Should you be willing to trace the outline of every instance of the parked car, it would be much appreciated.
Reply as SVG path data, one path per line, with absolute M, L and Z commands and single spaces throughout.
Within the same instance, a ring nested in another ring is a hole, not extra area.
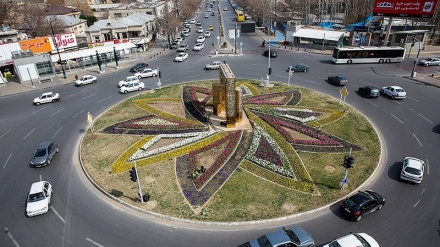
M 298 72 L 307 72 L 309 70 L 309 66 L 305 64 L 301 63 L 298 63 L 298 64 L 291 66 L 289 66 L 288 71 L 291 70 L 289 71 Z
M 197 26 L 201 26 L 202 24 L 199 20 L 196 24 Z
M 204 18 L 209 18 L 209 14 L 205 14 Z
M 211 34 L 211 32 L 209 31 L 205 31 L 204 33 L 204 37 L 207 38 L 209 38 Z
M 45 103 L 56 102 L 60 100 L 60 96 L 59 93 L 49 92 L 45 92 L 47 93 L 44 93 L 40 96 L 36 98 L 34 98 L 33 103 L 37 105 L 43 104 Z
M 135 76 L 139 79 L 147 77 L 153 77 L 158 75 L 157 69 L 155 69 L 147 68 L 142 71 L 135 74 Z
M 277 55 L 276 51 L 272 50 L 270 50 L 270 57 L 272 58 L 276 58 L 277 56 Z M 269 53 L 269 50 L 267 50 L 262 54 L 267 57 L 268 57 Z
M 323 246 L 324 247 L 352 247 L 356 246 L 363 247 L 379 247 L 379 245 L 376 240 L 369 235 L 365 233 L 352 233 L 350 234 L 345 236 L 337 239 Z
M 188 53 L 180 53 L 175 57 L 174 61 L 179 62 L 181 62 L 187 59 L 188 57 Z
M 363 87 L 359 87 L 358 92 L 365 97 L 370 98 L 377 98 L 379 95 L 380 94 L 378 89 L 370 86 L 365 86 Z
M 136 63 L 135 65 L 130 68 L 130 72 L 138 72 L 148 67 L 148 64 L 143 62 L 139 62 L 141 63 Z
M 144 89 L 145 87 L 144 83 L 139 81 L 137 82 L 133 82 L 126 84 L 120 88 L 119 92 L 125 94 L 129 92 L 136 91 L 140 91 Z
M 194 24 L 195 23 L 195 19 L 191 19 L 189 22 L 190 24 Z
M 47 213 L 49 209 L 49 205 L 51 200 L 52 191 L 52 187 L 50 183 L 46 181 L 40 181 L 32 184 L 30 191 L 27 198 L 26 209 L 26 216 L 30 217 Z
M 33 154 L 32 158 L 30 162 L 31 166 L 36 167 L 40 167 L 48 165 L 52 162 L 51 161 L 55 155 L 55 154 L 59 152 L 59 149 L 56 143 L 54 142 L 47 141 L 42 143 L 37 146 L 36 150 Z
M 211 12 L 212 10 L 209 8 L 207 11 L 207 12 Z
M 340 207 L 341 212 L 349 216 L 353 220 L 358 221 L 362 219 L 362 217 L 382 208 L 385 204 L 385 200 L 382 196 L 375 192 L 371 190 L 365 191 L 360 191 L 354 195 L 343 201 Z
M 189 49 L 189 46 L 186 44 L 182 44 L 178 46 L 180 47 L 177 48 L 177 52 L 184 52 Z
M 406 93 L 404 89 L 399 86 L 387 86 L 381 88 L 381 93 L 382 93 L 392 98 L 393 99 L 402 99 L 406 98 Z
M 245 14 L 245 20 L 251 20 L 251 17 L 247 14 Z
M 211 12 L 211 16 L 215 16 L 215 12 Z
M 256 239 L 251 240 L 243 245 L 239 246 L 256 247 L 276 247 L 280 246 L 286 247 L 284 246 L 301 247 L 309 247 L 314 246 L 314 241 L 312 237 L 305 229 L 301 228 L 296 228 L 288 229 L 284 228 L 282 229 L 262 236 Z
M 181 37 L 176 37 L 174 41 L 178 43 L 179 43 L 179 46 L 180 44 L 183 40 L 183 38 Z
M 189 31 L 182 30 L 181 35 L 182 39 L 184 39 L 189 36 L 190 32 L 189 34 Z
M 199 27 L 197 31 L 199 33 L 203 33 L 204 32 L 203 27 Z
M 185 28 L 190 28 L 191 26 L 191 24 L 189 23 L 187 23 L 183 25 Z
M 328 82 L 337 86 L 342 86 L 346 85 L 348 81 L 347 80 L 344 76 L 338 75 L 333 75 L 328 77 Z
M 179 45 L 179 43 L 177 42 L 172 42 L 170 48 L 171 49 L 177 49 Z
M 402 169 L 401 171 L 400 178 L 403 180 L 409 181 L 417 184 L 421 183 L 423 179 L 424 171 L 425 164 L 423 160 L 411 157 L 406 157 L 403 161 Z
M 97 79 L 95 76 L 90 75 L 86 75 L 79 78 L 79 79 L 75 81 L 75 86 L 79 86 L 79 87 L 84 85 L 92 83 L 96 83 Z
M 121 87 L 127 84 L 134 82 L 139 82 L 139 80 L 137 76 L 129 76 L 127 77 L 123 80 L 118 82 L 118 87 Z
M 196 43 L 193 49 L 195 51 L 200 51 L 204 48 L 204 44 L 202 43 Z
M 203 43 L 205 41 L 205 37 L 203 36 L 199 36 L 196 41 L 198 43 Z
M 209 64 L 205 65 L 205 69 L 210 70 L 219 69 L 220 67 L 221 62 L 219 61 L 214 61 Z
M 428 58 L 420 60 L 418 64 L 424 66 L 436 66 L 440 65 L 440 58 L 433 57 L 435 58 Z

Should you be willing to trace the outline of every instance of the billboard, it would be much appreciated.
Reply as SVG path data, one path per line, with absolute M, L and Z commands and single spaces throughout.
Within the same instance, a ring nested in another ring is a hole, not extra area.
M 54 42 L 55 41 L 58 46 L 58 48 L 61 52 L 62 51 L 69 48 L 73 48 L 77 47 L 77 43 L 75 34 L 73 33 L 66 33 L 64 34 L 56 34 L 54 39 L 53 39 L 51 35 L 50 42 L 50 43 L 52 47 L 52 51 L 54 51 L 56 50 L 56 46 Z
M 26 51 L 26 50 L 30 50 L 35 54 L 43 52 L 49 52 L 52 50 L 49 42 L 49 38 L 47 37 L 42 37 L 40 38 L 30 39 L 26 40 L 22 40 L 18 42 L 20 46 L 21 50 Z
M 374 16 L 388 16 L 405 17 L 428 18 L 432 18 L 437 8 L 438 0 L 433 1 L 423 0 L 375 0 L 373 11 Z

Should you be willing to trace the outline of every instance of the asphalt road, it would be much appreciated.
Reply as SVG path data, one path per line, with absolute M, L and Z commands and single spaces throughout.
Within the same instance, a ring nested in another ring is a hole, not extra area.
M 96 117 L 107 109 L 137 93 L 123 95 L 118 93 L 116 85 L 118 81 L 131 74 L 127 71 L 100 75 L 97 83 L 78 88 L 71 84 L 58 86 L 52 90 L 61 93 L 61 102 L 36 106 L 32 105 L 32 99 L 42 93 L 37 91 L 0 98 L 0 186 L 0 222 L 5 231 L 0 236 L 0 246 L 162 246 L 235 246 L 281 227 L 299 226 L 309 230 L 318 246 L 350 232 L 365 232 L 371 235 L 383 246 L 440 246 L 439 170 L 440 158 L 439 151 L 440 133 L 433 131 L 440 122 L 440 89 L 420 84 L 401 77 L 408 74 L 412 67 L 411 60 L 400 64 L 332 65 L 329 56 L 273 48 L 278 51 L 278 57 L 271 60 L 272 73 L 270 81 L 288 82 L 287 67 L 298 62 L 309 64 L 311 70 L 306 73 L 293 73 L 290 83 L 325 93 L 339 99 L 339 88 L 329 84 L 324 80 L 332 73 L 345 75 L 349 81 L 346 102 L 364 114 L 376 127 L 383 142 L 383 156 L 374 181 L 366 184 L 364 189 L 374 189 L 386 198 L 386 205 L 381 211 L 369 215 L 358 222 L 349 222 L 338 213 L 338 203 L 319 213 L 294 220 L 247 226 L 223 226 L 188 224 L 171 220 L 166 220 L 138 212 L 115 202 L 100 193 L 86 178 L 80 167 L 78 157 L 79 143 L 87 123 L 87 111 Z M 172 52 L 149 63 L 151 67 L 159 67 L 163 73 L 162 86 L 194 80 L 218 78 L 218 71 L 203 71 L 204 65 L 214 60 L 227 61 L 237 78 L 261 79 L 267 73 L 268 59 L 260 55 L 266 49 L 259 46 L 262 41 L 244 34 L 240 40 L 246 45 L 243 56 L 207 57 L 213 52 L 205 40 L 205 49 L 199 52 L 189 51 L 189 59 L 180 63 L 172 62 L 176 54 Z M 39 179 L 52 182 L 54 194 L 50 210 L 47 214 L 32 218 L 25 218 L 25 200 L 31 184 Z M 423 182 L 418 186 L 400 181 L 399 177 L 402 161 L 405 156 L 415 156 L 428 162 Z M 379 88 L 388 85 L 400 85 L 407 91 L 408 97 L 403 100 L 395 101 L 382 96 L 376 99 L 365 99 L 356 94 L 356 88 L 364 85 L 372 85 Z M 45 140 L 53 140 L 59 144 L 61 150 L 49 166 L 36 169 L 29 167 L 29 161 L 36 146 Z M 147 88 L 157 88 L 157 78 L 143 79 Z M 194 26 L 191 35 L 184 42 L 192 47 L 197 36 Z M 205 20 L 203 10 L 199 17 L 204 27 L 216 21 Z M 221 1 L 222 10 L 227 1 Z M 226 20 L 224 25 L 233 25 Z M 419 68 L 427 71 L 434 68 Z

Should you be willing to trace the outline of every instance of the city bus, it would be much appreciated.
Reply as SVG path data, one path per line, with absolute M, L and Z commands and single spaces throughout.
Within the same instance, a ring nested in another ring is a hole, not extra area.
M 244 15 L 243 11 L 239 10 L 236 10 L 236 18 L 237 22 L 243 22 L 244 20 Z
M 338 47 L 334 48 L 332 56 L 332 62 L 336 64 L 341 64 L 364 63 L 380 63 L 403 62 L 405 55 L 405 49 L 401 47 L 364 47 L 346 47 L 342 48 Z

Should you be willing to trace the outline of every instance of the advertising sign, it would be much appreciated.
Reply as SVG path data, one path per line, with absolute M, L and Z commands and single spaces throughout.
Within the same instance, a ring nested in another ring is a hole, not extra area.
M 375 0 L 373 12 L 374 16 L 390 16 L 405 17 L 428 18 L 432 18 L 435 12 L 439 0 L 432 1 L 424 0 Z
M 25 51 L 30 50 L 35 54 L 45 52 L 49 52 L 52 50 L 49 42 L 49 38 L 47 37 L 42 37 L 40 38 L 30 39 L 26 40 L 22 40 L 18 42 L 22 51 Z
M 65 34 L 56 34 L 54 39 L 50 35 L 50 43 L 52 47 L 52 50 L 56 50 L 56 46 L 54 42 L 55 41 L 58 46 L 58 49 L 62 51 L 63 50 L 68 48 L 72 48 L 77 46 L 77 44 L 76 37 L 74 33 L 67 33 Z

